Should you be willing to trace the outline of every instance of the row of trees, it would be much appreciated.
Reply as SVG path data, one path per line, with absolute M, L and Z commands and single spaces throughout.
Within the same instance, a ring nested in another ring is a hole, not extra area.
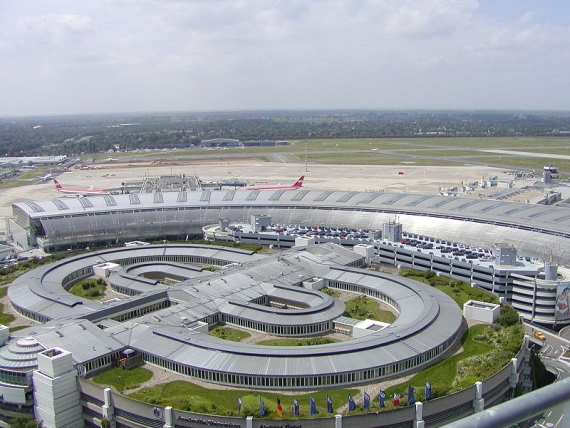
M 273 140 L 337 138 L 428 137 L 540 136 L 565 135 L 570 129 L 570 113 L 553 113 L 426 111 L 331 111 L 275 112 L 243 112 L 155 114 L 40 117 L 0 119 L 0 155 L 7 156 L 93 153 L 110 150 L 118 144 L 121 149 L 186 147 L 199 144 L 202 139 L 229 138 L 243 140 Z

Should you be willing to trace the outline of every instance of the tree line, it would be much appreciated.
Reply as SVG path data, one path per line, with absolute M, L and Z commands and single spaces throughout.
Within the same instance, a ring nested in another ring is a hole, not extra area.
M 120 151 L 149 148 L 179 148 L 197 146 L 203 140 L 218 138 L 230 138 L 242 141 L 253 140 L 294 140 L 334 138 L 495 137 L 524 136 L 570 136 L 570 112 L 442 111 L 384 111 L 337 110 L 331 111 L 292 111 L 129 114 L 9 118 L 0 118 L 0 156 L 75 155 L 113 150 L 118 146 Z

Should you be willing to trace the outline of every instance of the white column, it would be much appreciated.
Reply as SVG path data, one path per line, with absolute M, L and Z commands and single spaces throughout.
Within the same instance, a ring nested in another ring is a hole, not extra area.
M 512 357 L 511 362 L 511 373 L 509 377 L 509 386 L 514 389 L 517 385 L 519 380 L 519 378 L 517 363 L 517 359 Z
M 416 428 L 424 428 L 425 426 L 425 422 L 423 419 L 423 403 L 419 402 L 415 402 L 416 414 L 415 418 L 413 422 L 413 427 Z
M 484 408 L 484 399 L 482 396 L 482 386 L 483 386 L 482 382 L 478 381 L 475 383 L 476 387 L 476 391 L 475 398 L 473 401 L 474 413 L 482 412 L 481 411 L 485 409 Z
M 165 423 L 162 428 L 174 428 L 172 407 L 167 405 L 164 409 L 164 413 Z
M 114 406 L 112 402 L 111 388 L 105 388 L 103 392 L 104 392 L 104 403 L 102 406 L 102 414 L 109 424 L 109 428 L 116 428 L 116 422 L 114 414 Z
M 335 428 L 342 428 L 342 415 L 337 414 L 336 416 L 335 414 Z

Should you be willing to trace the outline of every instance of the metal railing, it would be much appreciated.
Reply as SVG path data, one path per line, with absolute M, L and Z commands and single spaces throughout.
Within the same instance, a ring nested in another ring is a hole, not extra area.
M 483 411 L 446 425 L 441 428 L 494 428 L 509 427 L 540 414 L 546 409 L 558 404 L 566 402 L 570 400 L 570 378 L 566 378 L 549 385 L 506 402 L 502 403 Z

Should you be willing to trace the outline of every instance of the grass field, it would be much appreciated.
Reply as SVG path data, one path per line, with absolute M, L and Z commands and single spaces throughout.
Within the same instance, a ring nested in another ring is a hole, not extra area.
M 346 403 L 348 395 L 356 395 L 359 390 L 351 389 L 343 389 L 322 391 L 304 394 L 290 395 L 240 390 L 214 390 L 206 389 L 192 383 L 183 381 L 176 381 L 167 384 L 146 388 L 128 395 L 131 398 L 161 406 L 171 406 L 176 409 L 208 414 L 214 414 L 228 416 L 251 415 L 257 418 L 260 417 L 260 397 L 264 404 L 266 411 L 265 418 L 276 418 L 276 408 L 277 398 L 281 400 L 284 415 L 288 418 L 294 417 L 291 409 L 294 397 L 298 400 L 301 417 L 306 417 L 310 415 L 309 401 L 310 397 L 314 397 L 320 417 L 326 416 L 326 399 L 327 395 L 331 397 L 336 408 Z M 242 401 L 241 413 L 238 413 L 237 402 L 238 396 Z
M 475 288 L 459 280 L 436 276 L 433 272 L 427 271 L 421 271 L 410 269 L 404 269 L 400 271 L 400 275 L 421 282 L 428 284 L 442 291 L 455 300 L 458 305 L 461 309 L 468 300 L 477 300 L 490 303 L 499 303 L 498 297 L 485 291 Z
M 146 382 L 152 378 L 152 372 L 142 367 L 136 367 L 129 370 L 125 370 L 121 368 L 115 368 L 103 373 L 98 374 L 91 379 L 96 384 L 114 387 L 117 391 L 121 392 L 126 390 L 138 388 L 142 383 Z
M 69 291 L 73 295 L 91 300 L 101 300 L 104 296 L 104 292 L 106 288 L 106 284 L 102 278 L 87 278 L 79 281 L 72 285 Z
M 403 149 L 434 148 L 449 147 L 447 148 L 486 149 L 523 150 L 542 152 L 541 149 L 548 148 L 567 148 L 570 144 L 570 138 L 535 137 L 531 138 L 509 137 L 494 137 L 484 138 L 480 137 L 450 138 L 379 138 L 357 139 L 331 139 L 307 140 L 308 149 L 316 150 L 324 148 L 340 150 L 368 150 L 375 149 L 382 150 Z M 304 148 L 304 141 L 296 141 L 295 148 Z
M 495 325 L 482 324 L 471 327 L 462 342 L 462 352 L 454 355 L 418 373 L 408 382 L 395 385 L 392 389 L 403 395 L 410 384 L 419 393 L 415 395 L 416 400 L 425 400 L 424 386 L 427 381 L 432 385 L 432 398 L 446 395 L 473 385 L 476 381 L 480 381 L 507 365 L 513 356 L 513 348 L 519 349 L 522 343 L 524 332 L 520 325 L 508 327 L 499 327 Z
M 0 303 L 0 324 L 8 326 L 11 322 L 13 322 L 15 318 L 14 316 L 10 314 L 4 313 L 4 305 Z M 0 287 L 0 298 L 4 297 L 6 294 L 7 289 L 6 287 L 2 287 L 1 289 Z
M 376 300 L 364 296 L 360 296 L 345 302 L 346 307 L 345 311 L 347 316 L 355 319 L 362 320 L 369 319 L 387 323 L 392 323 L 397 317 L 390 311 L 380 309 L 379 304 Z
M 241 330 L 236 329 L 227 327 L 218 326 L 208 332 L 211 335 L 217 337 L 221 339 L 228 340 L 236 342 L 240 342 L 242 340 L 251 336 L 250 334 Z
M 273 154 L 280 154 L 294 162 L 304 161 L 305 149 L 310 163 L 339 163 L 349 165 L 361 164 L 366 165 L 374 164 L 383 165 L 400 163 L 416 156 L 415 164 L 429 166 L 450 166 L 460 164 L 457 157 L 479 161 L 489 165 L 500 164 L 506 167 L 530 169 L 542 168 L 545 163 L 552 163 L 546 157 L 527 157 L 501 154 L 493 155 L 479 150 L 494 149 L 570 155 L 570 138 L 535 137 L 531 138 L 510 137 L 470 138 L 383 138 L 291 140 L 291 146 L 262 147 L 208 151 L 203 149 L 177 150 L 176 156 L 194 156 L 206 158 L 250 155 L 262 161 L 274 161 Z M 556 159 L 556 164 L 560 170 L 569 170 L 568 160 Z M 138 153 L 139 160 L 154 159 L 155 153 Z M 100 155 L 96 159 L 104 159 L 108 156 Z M 122 154 L 116 154 L 120 160 Z M 429 159 L 421 157 L 433 157 Z
M 325 344 L 338 342 L 338 340 L 326 337 L 316 337 L 312 338 L 291 338 L 275 339 L 263 340 L 255 343 L 258 345 L 273 346 L 309 346 Z

